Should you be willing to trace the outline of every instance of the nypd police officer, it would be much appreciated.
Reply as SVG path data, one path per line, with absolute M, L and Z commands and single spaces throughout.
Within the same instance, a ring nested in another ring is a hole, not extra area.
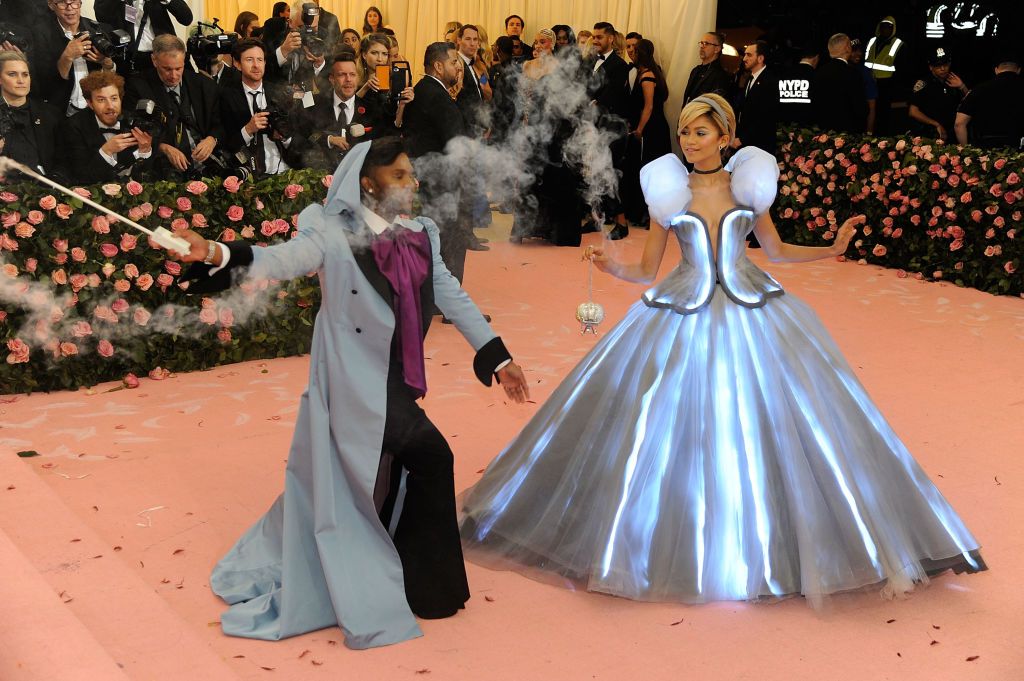
M 937 47 L 929 53 L 928 60 L 929 76 L 915 82 L 909 101 L 909 113 L 912 133 L 947 141 L 954 141 L 954 126 L 957 109 L 969 89 L 957 74 L 951 71 L 951 57 L 944 47 Z

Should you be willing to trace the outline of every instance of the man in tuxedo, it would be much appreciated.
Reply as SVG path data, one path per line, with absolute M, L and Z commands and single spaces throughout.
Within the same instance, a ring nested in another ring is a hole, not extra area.
M 211 166 L 210 158 L 223 135 L 218 87 L 210 78 L 185 69 L 185 44 L 175 36 L 163 35 L 154 38 L 152 59 L 154 70 L 143 72 L 129 79 L 126 88 L 126 101 L 131 108 L 141 99 L 153 100 L 168 119 L 157 145 L 158 153 L 157 173 L 169 179 L 183 179 L 200 173 L 219 174 L 220 170 Z
M 82 184 L 92 184 L 143 177 L 153 164 L 153 137 L 138 127 L 128 129 L 122 126 L 121 119 L 125 80 L 117 74 L 101 71 L 92 73 L 83 80 L 81 84 L 89 108 L 66 119 L 59 129 L 59 143 L 64 159 L 64 173 L 71 181 Z
M 684 93 L 683 106 L 699 95 L 713 93 L 724 97 L 727 101 L 731 99 L 733 88 L 733 81 L 732 74 L 725 69 L 720 60 L 725 39 L 725 34 L 718 32 L 709 32 L 704 34 L 698 44 L 698 54 L 700 63 L 691 70 Z
M 267 39 L 265 43 L 268 55 L 266 77 L 270 81 L 290 84 L 297 93 L 310 93 L 303 104 L 307 107 L 312 106 L 315 94 L 330 89 L 325 70 L 326 62 L 326 55 L 331 53 L 333 44 L 327 31 L 321 23 L 320 9 L 314 3 L 295 0 L 291 8 L 288 31 L 279 35 L 277 40 Z M 311 26 L 315 36 L 323 42 L 320 48 L 311 48 L 303 45 L 302 29 L 304 31 L 303 13 L 310 9 L 315 10 Z
M 736 149 L 745 146 L 754 146 L 774 155 L 776 147 L 776 131 L 778 120 L 778 81 L 773 72 L 766 64 L 768 45 L 765 41 L 759 40 L 745 48 L 743 63 L 750 76 L 737 102 L 737 130 L 731 144 Z
M 264 79 L 266 55 L 264 45 L 258 39 L 248 38 L 239 41 L 233 46 L 232 57 L 234 65 L 241 75 L 240 81 L 222 86 L 220 90 L 221 119 L 224 130 L 224 147 L 233 154 L 246 149 L 254 164 L 254 168 L 259 176 L 278 174 L 303 166 L 301 133 L 293 129 L 286 115 L 293 105 L 287 94 L 279 94 Z M 275 130 L 270 128 L 272 112 L 284 119 L 287 128 Z
M 333 171 L 354 144 L 375 138 L 380 125 L 380 112 L 374 109 L 369 102 L 356 94 L 359 79 L 355 55 L 347 50 L 335 55 L 331 64 L 329 79 L 333 90 L 318 95 L 314 107 L 305 110 L 304 133 L 310 143 L 306 155 L 307 165 Z
M 456 32 L 457 46 L 462 67 L 462 84 L 456 102 L 463 116 L 467 132 L 476 137 L 481 137 L 487 127 L 487 116 L 485 110 L 485 102 L 491 100 L 491 87 L 481 84 L 474 69 L 480 45 L 479 31 L 473 24 L 465 24 Z
M 628 102 L 629 92 L 628 88 L 629 66 L 614 50 L 616 31 L 610 22 L 597 22 L 594 27 L 592 37 L 593 53 L 586 63 L 592 73 L 590 91 L 592 102 L 598 109 L 598 125 L 612 137 L 611 151 L 614 168 L 621 179 L 625 160 L 625 148 L 628 126 L 629 106 Z M 612 217 L 615 224 L 608 237 L 613 240 L 624 238 L 629 232 L 621 199 L 622 190 L 621 181 L 616 196 L 607 198 L 602 208 L 606 217 Z
M 186 0 L 95 0 L 95 10 L 98 20 L 115 28 L 127 31 L 132 37 L 131 47 L 129 48 L 125 65 L 130 73 L 154 68 L 151 57 L 153 39 L 160 35 L 175 34 L 172 17 L 180 24 L 187 27 L 193 22 L 193 14 Z
M 815 88 L 817 123 L 818 127 L 839 132 L 864 132 L 866 125 L 868 108 L 864 85 L 860 75 L 849 62 L 852 49 L 850 38 L 844 33 L 832 35 L 828 42 L 828 49 L 831 58 L 816 71 Z
M 43 100 L 69 116 L 88 107 L 80 87 L 80 80 L 93 71 L 102 70 L 114 71 L 115 67 L 113 60 L 98 53 L 92 46 L 92 37 L 99 33 L 107 33 L 111 28 L 81 15 L 81 0 L 48 0 L 47 5 L 51 13 L 48 18 L 34 27 L 32 40 L 34 45 L 32 52 L 28 55 L 34 81 L 34 90 Z

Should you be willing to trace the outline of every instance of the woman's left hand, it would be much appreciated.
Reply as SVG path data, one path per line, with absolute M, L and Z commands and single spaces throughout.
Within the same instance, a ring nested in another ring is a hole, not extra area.
M 841 255 L 845 253 L 853 236 L 856 234 L 858 225 L 863 225 L 866 221 L 866 215 L 859 215 L 847 219 L 840 227 L 836 235 L 832 248 L 835 255 Z

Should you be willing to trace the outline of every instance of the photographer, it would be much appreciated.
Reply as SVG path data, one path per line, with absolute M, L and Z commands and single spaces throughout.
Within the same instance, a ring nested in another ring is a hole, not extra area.
M 290 30 L 275 41 L 267 43 L 268 60 L 266 78 L 274 82 L 285 82 L 291 85 L 295 93 L 303 95 L 303 105 L 307 108 L 313 104 L 313 94 L 330 89 L 325 74 L 326 56 L 332 49 L 327 31 L 320 26 L 320 11 L 316 3 L 297 0 L 292 5 L 290 17 Z
M 23 54 L 11 51 L 0 52 L 0 153 L 40 172 L 45 175 L 53 176 L 53 163 L 55 155 L 55 133 L 62 114 L 43 102 L 30 100 L 31 79 L 29 67 Z
M 251 38 L 242 40 L 234 45 L 232 55 L 234 66 L 241 74 L 241 81 L 221 87 L 221 110 L 225 134 L 224 145 L 229 152 L 236 153 L 245 148 L 255 163 L 254 168 L 259 175 L 271 175 L 284 172 L 294 167 L 302 167 L 301 144 L 293 138 L 286 107 L 292 106 L 286 97 L 272 97 L 269 85 L 264 79 L 266 55 L 262 42 Z
M 115 28 L 124 30 L 131 36 L 131 42 L 125 56 L 125 67 L 132 73 L 153 68 L 151 56 L 153 39 L 159 35 L 174 34 L 175 30 L 171 20 L 172 15 L 182 26 L 189 26 L 193 20 L 193 13 L 185 0 L 95 0 L 95 11 L 97 18 L 102 22 Z
M 105 72 L 95 72 L 83 79 L 81 84 L 89 110 L 76 113 L 61 124 L 59 132 L 60 147 L 64 158 L 64 174 L 74 182 L 84 184 L 96 184 L 110 181 L 144 177 L 153 166 L 153 136 L 139 127 L 128 127 L 128 123 L 122 124 L 122 105 L 125 83 L 121 75 Z
M 152 59 L 154 70 L 135 75 L 127 81 L 126 99 L 130 109 L 141 99 L 153 100 L 159 109 L 167 114 L 167 123 L 157 145 L 158 152 L 157 173 L 168 179 L 181 179 L 222 174 L 217 162 L 212 155 L 224 133 L 221 123 L 219 93 L 217 85 L 208 77 L 185 70 L 185 44 L 174 35 L 162 35 L 154 39 Z
M 102 54 L 94 43 L 99 37 L 109 35 L 112 29 L 88 18 L 81 16 L 81 0 L 49 0 L 48 6 L 52 13 L 50 20 L 36 26 L 33 34 L 34 52 L 29 55 L 31 67 L 36 80 L 36 90 L 44 100 L 69 116 L 88 108 L 79 83 L 90 72 L 100 70 L 114 71 L 116 66 L 109 55 Z
M 353 144 L 379 137 L 380 112 L 364 98 L 357 96 L 358 74 L 355 54 L 344 50 L 333 57 L 329 78 L 333 91 L 319 94 L 315 106 L 305 111 L 306 136 L 311 144 L 307 157 L 309 165 L 325 170 L 334 170 Z

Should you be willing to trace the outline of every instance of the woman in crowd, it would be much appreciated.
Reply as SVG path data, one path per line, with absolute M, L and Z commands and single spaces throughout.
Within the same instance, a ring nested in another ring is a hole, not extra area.
M 385 23 L 381 10 L 375 6 L 371 6 L 366 11 L 364 16 L 363 33 L 364 36 L 375 33 L 379 33 L 383 30 Z
M 630 136 L 623 190 L 626 213 L 631 222 L 643 226 L 647 221 L 647 210 L 639 186 L 639 172 L 644 165 L 671 152 L 671 140 L 669 126 L 664 113 L 664 105 L 669 94 L 667 83 L 662 70 L 654 55 L 654 45 L 650 40 L 640 39 L 637 45 L 634 63 L 637 69 L 636 84 L 630 95 Z
M 353 53 L 358 55 L 360 51 L 360 46 L 362 38 L 359 32 L 352 28 L 346 28 L 341 33 L 341 42 L 343 47 L 350 49 Z
M 393 64 L 396 62 L 407 61 L 400 51 L 400 45 L 396 35 L 392 33 L 388 33 L 389 47 L 389 63 Z
M 368 101 L 368 105 L 380 112 L 386 129 L 378 132 L 378 137 L 397 133 L 397 129 L 402 128 L 405 106 L 413 99 L 413 88 L 410 82 L 397 100 L 391 96 L 389 89 L 382 89 L 375 70 L 379 66 L 386 66 L 390 64 L 391 39 L 384 33 L 372 33 L 363 38 L 360 47 L 360 64 L 362 68 L 362 84 L 356 95 Z
M 551 30 L 555 33 L 556 39 L 555 52 L 557 53 L 570 46 L 576 46 L 577 40 L 572 28 L 567 25 L 554 25 Z
M 984 571 L 978 543 L 890 427 L 814 312 L 748 259 L 744 238 L 752 229 L 771 261 L 801 263 L 842 255 L 865 217 L 856 215 L 835 226 L 834 243 L 819 248 L 782 243 L 771 217 L 780 172 L 774 156 L 754 147 L 743 148 L 724 167 L 723 155 L 735 133 L 735 116 L 726 100 L 712 93 L 695 98 L 680 112 L 679 141 L 693 174 L 672 154 L 646 167 L 641 177 L 652 221 L 640 262 L 625 263 L 590 245 L 584 255 L 600 269 L 620 279 L 648 284 L 655 280 L 671 237 L 683 251 L 681 265 L 645 292 L 614 328 L 608 330 L 468 493 L 463 506 L 462 537 L 469 556 L 488 565 L 517 569 L 591 590 L 639 600 L 693 603 L 773 599 L 801 594 L 817 606 L 830 594 L 876 585 L 889 597 L 901 596 L 942 570 Z
M 252 31 L 260 26 L 259 18 L 254 12 L 248 11 L 242 11 L 237 17 L 234 26 L 234 32 L 238 35 L 240 39 L 248 38 L 252 37 Z
M 461 28 L 463 24 L 458 21 L 450 21 L 446 23 L 443 33 L 442 41 L 455 44 L 455 37 L 457 33 Z
M 12 51 L 2 51 L 0 55 L 0 118 L 4 122 L 6 130 L 0 141 L 0 153 L 45 175 L 53 177 L 55 173 L 56 150 L 54 142 L 59 124 L 63 119 L 61 112 L 46 103 L 30 98 L 31 82 L 30 70 L 24 54 Z

